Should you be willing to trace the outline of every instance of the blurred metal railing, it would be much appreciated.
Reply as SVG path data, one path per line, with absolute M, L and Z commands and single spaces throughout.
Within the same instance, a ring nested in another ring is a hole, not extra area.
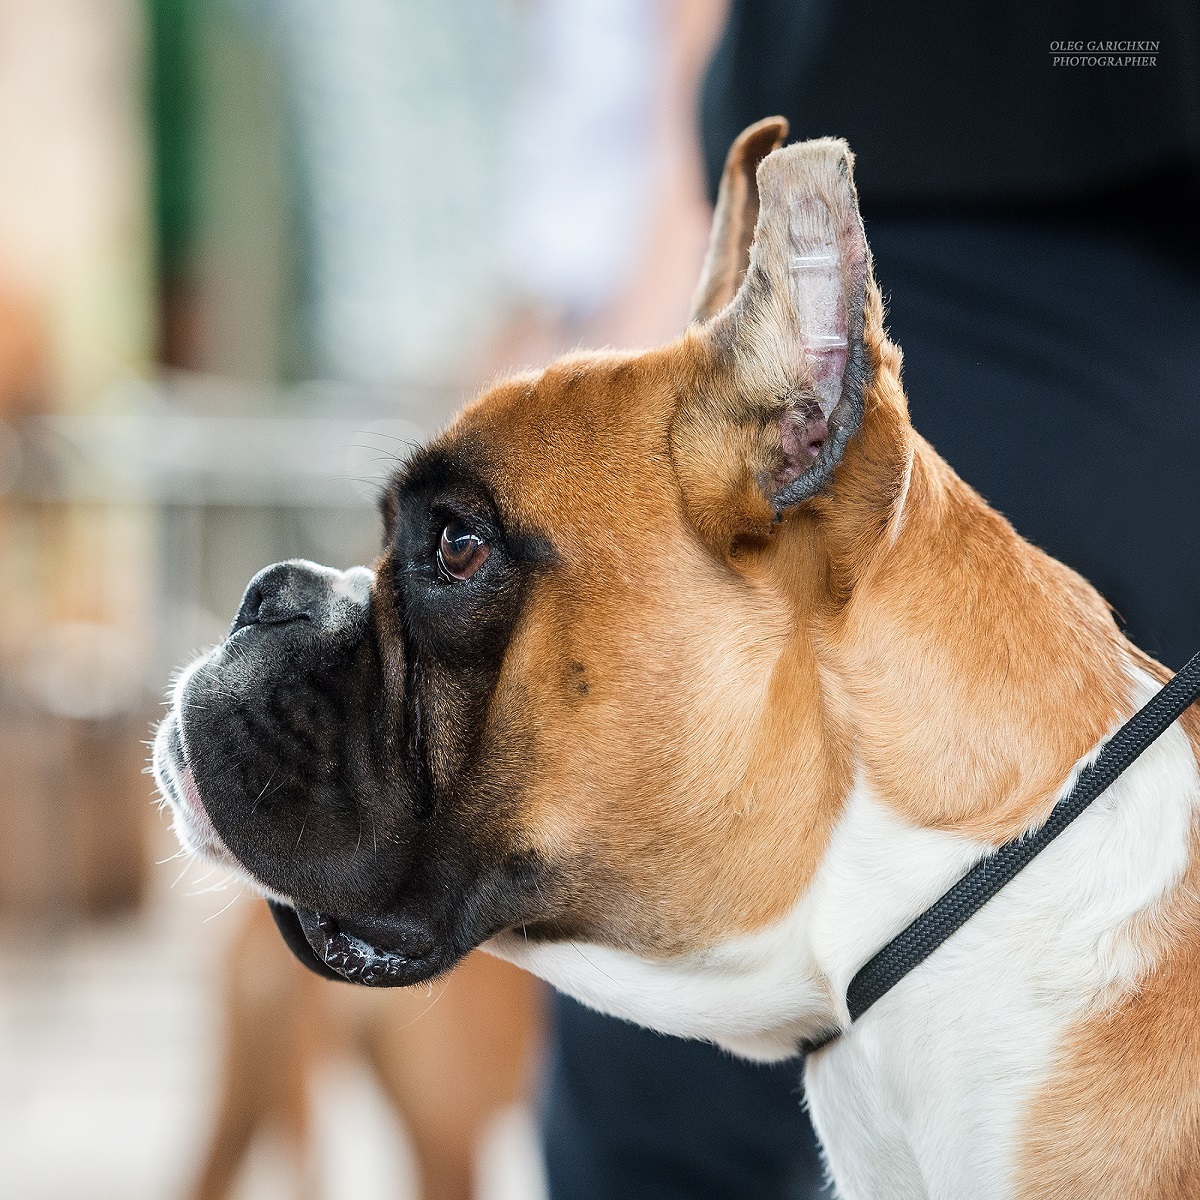
M 379 483 L 453 408 L 458 396 L 450 391 L 413 388 L 384 392 L 329 385 L 310 385 L 284 392 L 199 377 L 175 376 L 157 383 L 133 382 L 114 390 L 101 413 L 36 416 L 0 434 L 0 486 L 36 501 L 163 504 L 206 507 L 231 505 L 312 508 L 364 507 L 374 504 Z

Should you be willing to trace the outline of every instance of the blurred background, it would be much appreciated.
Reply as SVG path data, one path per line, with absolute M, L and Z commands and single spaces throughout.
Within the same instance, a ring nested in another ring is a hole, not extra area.
M 467 1000 L 449 984 L 417 997 L 357 997 L 302 976 L 240 886 L 180 859 L 145 773 L 146 743 L 171 671 L 224 634 L 248 577 L 266 563 L 298 555 L 342 567 L 374 558 L 379 482 L 489 377 L 580 343 L 647 344 L 682 328 L 710 219 L 693 128 L 696 81 L 723 19 L 720 0 L 100 0 L 0 0 L 0 1155 L 3 1195 L 19 1198 L 416 1197 L 432 1161 L 446 1172 L 426 1193 L 536 1199 L 543 1187 L 529 1113 L 538 1077 L 542 998 L 530 982 L 484 964 Z
M 706 186 L 738 129 L 771 112 L 788 114 L 794 137 L 844 133 L 859 152 L 858 187 L 918 429 L 1025 534 L 1096 582 L 1141 645 L 1175 668 L 1193 651 L 1200 613 L 1200 557 L 1195 548 L 1200 403 L 1189 331 L 1199 328 L 1200 26 L 1188 0 L 1074 0 L 977 6 L 736 0 L 701 97 L 700 80 L 727 14 L 716 0 L 0 0 L 0 1196 L 29 1200 L 539 1200 L 546 1186 L 531 1114 L 544 1093 L 547 1157 L 558 1194 L 659 1195 L 732 1179 L 723 1195 L 812 1195 L 823 1178 L 797 1096 L 795 1063 L 770 1072 L 603 1019 L 559 998 L 554 1054 L 546 1055 L 547 998 L 530 978 L 480 955 L 433 989 L 379 994 L 325 984 L 292 962 L 259 903 L 224 876 L 180 858 L 143 766 L 170 673 L 225 634 L 247 580 L 263 565 L 296 555 L 343 567 L 375 558 L 381 481 L 490 379 L 577 345 L 654 345 L 682 329 L 710 225 Z M 1054 38 L 1161 38 L 1162 62 L 1144 71 L 1054 68 Z M 847 87 L 847 45 L 869 87 Z

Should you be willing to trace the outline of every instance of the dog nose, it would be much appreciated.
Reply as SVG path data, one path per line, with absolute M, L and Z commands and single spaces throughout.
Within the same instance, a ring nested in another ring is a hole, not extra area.
M 365 608 L 369 592 L 370 573 L 360 568 L 343 572 L 301 560 L 293 560 L 274 564 L 260 571 L 247 586 L 230 633 L 251 625 L 279 625 L 305 620 L 322 626 L 329 625 L 342 607 Z
M 300 565 L 288 561 L 269 566 L 258 573 L 247 586 L 231 629 L 231 633 L 247 626 L 258 624 L 281 624 L 297 620 L 311 620 L 315 617 L 314 590 L 310 583 L 304 579 Z

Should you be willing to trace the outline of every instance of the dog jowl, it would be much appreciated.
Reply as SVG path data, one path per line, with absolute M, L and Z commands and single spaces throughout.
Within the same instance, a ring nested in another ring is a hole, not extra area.
M 443 971 L 477 945 L 518 962 L 596 1007 L 678 1035 L 708 1038 L 749 1057 L 774 1059 L 847 1022 L 844 989 L 855 970 L 987 850 L 1043 820 L 1074 764 L 1135 707 L 1156 668 L 1123 641 L 1102 599 L 1080 578 L 1025 543 L 913 433 L 857 207 L 849 150 L 830 139 L 779 148 L 787 128 L 776 118 L 747 129 L 730 151 L 692 324 L 676 342 L 645 353 L 577 354 L 489 389 L 391 479 L 383 504 L 384 544 L 373 569 L 340 573 L 302 562 L 275 564 L 252 581 L 228 639 L 182 675 L 154 748 L 155 771 L 185 845 L 243 869 L 269 897 L 288 945 L 315 970 L 367 984 L 410 984 Z M 987 1055 L 956 1043 L 965 1026 L 1022 1058 L 989 1116 L 1013 1146 L 1055 1045 L 1066 1045 L 1096 978 L 1113 988 L 1155 959 L 1151 951 L 1099 967 L 1091 960 L 1150 905 L 1166 924 L 1137 926 L 1163 956 L 1195 915 L 1174 899 L 1188 873 L 1196 756 L 1178 730 L 1130 774 L 1127 787 L 1155 791 L 1138 772 L 1174 771 L 1170 803 L 1155 806 L 1146 869 L 1104 912 L 1056 906 L 1014 890 L 994 911 L 1026 903 L 1028 922 L 1048 922 L 1038 971 L 1055 961 L 1056 984 L 1024 982 L 1028 955 L 1006 963 L 999 931 L 955 986 L 994 1003 L 944 1034 L 958 1070 L 999 1078 Z M 887 1120 L 865 1118 L 908 1079 L 867 1036 L 919 998 L 923 1030 L 943 976 L 930 969 L 917 991 L 904 984 L 807 1068 L 817 1122 L 846 1195 L 868 1195 Z M 922 1094 L 961 1115 L 994 1095 L 977 1079 L 962 1096 L 943 1086 L 939 1059 Z M 968 1134 L 914 1170 L 927 1182 L 980 1150 Z M 836 1077 L 867 1090 L 849 1102 L 820 1073 L 868 1047 L 869 1055 Z M 990 1153 L 1006 1196 L 1018 1160 Z M 961 948 L 990 930 L 983 913 L 957 936 Z M 1116 836 L 1084 849 L 1094 865 L 1121 842 Z M 855 1111 L 840 1135 L 820 1115 Z M 1078 928 L 1080 952 L 1058 935 Z M 910 1169 L 910 1149 L 886 1169 Z

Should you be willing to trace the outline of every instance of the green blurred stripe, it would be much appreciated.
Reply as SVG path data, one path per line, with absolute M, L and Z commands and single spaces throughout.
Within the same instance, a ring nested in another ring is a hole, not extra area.
M 154 204 L 160 276 L 174 276 L 183 272 L 194 242 L 198 216 L 196 169 L 199 111 L 199 93 L 198 30 L 207 0 L 146 0 L 149 58 L 147 75 L 149 112 L 154 161 Z

